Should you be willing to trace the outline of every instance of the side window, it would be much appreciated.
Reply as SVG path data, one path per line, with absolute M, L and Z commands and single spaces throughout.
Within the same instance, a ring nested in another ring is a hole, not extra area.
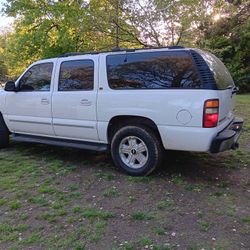
M 76 60 L 72 61 L 67 61 L 62 63 L 61 65 L 59 78 L 59 82 L 58 91 L 77 91 L 92 90 L 94 86 L 94 62 L 91 60 Z
M 201 83 L 196 69 L 194 66 L 192 58 L 187 52 L 181 51 L 163 51 L 159 52 L 147 52 L 112 55 L 107 56 L 107 69 L 109 86 L 114 89 L 148 89 L 171 88 L 201 88 Z
M 51 79 L 52 72 L 53 68 L 53 63 L 41 63 L 43 64 L 38 64 L 31 67 L 22 77 L 19 82 L 19 85 L 20 91 L 50 91 Z

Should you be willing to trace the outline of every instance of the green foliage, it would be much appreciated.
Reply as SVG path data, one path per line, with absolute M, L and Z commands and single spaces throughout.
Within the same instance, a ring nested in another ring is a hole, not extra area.
M 6 39 L 4 35 L 0 36 L 0 80 L 5 78 L 8 72 L 7 69 L 7 67 L 4 61 L 4 52 L 6 45 Z
M 250 66 L 249 62 L 250 58 L 249 54 L 250 48 L 250 22 L 249 15 L 250 1 L 239 1 L 242 3 L 234 3 L 234 0 L 233 4 L 226 4 L 221 12 L 222 17 L 218 21 L 213 23 L 207 30 L 203 39 L 200 39 L 199 44 L 202 48 L 209 50 L 213 53 L 217 55 L 226 65 L 229 69 L 236 83 L 240 88 L 240 92 L 250 92 Z
M 25 67 L 34 61 L 43 58 L 55 57 L 66 52 L 79 51 L 107 50 L 114 47 L 114 26 L 113 28 L 114 7 L 109 1 L 83 1 L 85 0 L 75 1 L 68 0 L 62 1 L 57 1 L 45 0 L 41 1 L 25 0 L 9 0 L 4 11 L 10 16 L 17 17 L 14 26 L 15 32 L 8 35 L 7 41 L 6 56 L 9 68 L 12 75 L 17 75 L 24 70 Z M 137 43 L 130 40 L 126 32 L 120 33 L 121 46 L 128 47 Z M 129 25 L 121 20 L 120 25 L 125 29 Z

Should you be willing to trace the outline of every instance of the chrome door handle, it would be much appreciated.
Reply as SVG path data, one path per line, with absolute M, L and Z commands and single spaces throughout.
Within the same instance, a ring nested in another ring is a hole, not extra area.
M 48 105 L 49 104 L 49 100 L 46 98 L 42 98 L 41 100 L 41 104 L 46 105 Z

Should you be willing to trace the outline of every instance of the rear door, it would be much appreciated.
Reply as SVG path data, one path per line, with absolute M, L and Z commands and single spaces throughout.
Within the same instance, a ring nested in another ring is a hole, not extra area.
M 210 53 L 206 52 L 200 52 L 204 59 L 207 63 L 209 67 L 213 74 L 218 90 L 217 89 L 217 94 L 219 98 L 220 103 L 219 110 L 219 124 L 225 123 L 227 124 L 232 120 L 234 116 L 233 111 L 234 113 L 235 101 L 235 96 L 237 88 L 236 88 L 233 80 L 228 70 L 225 66 L 217 57 Z
M 53 94 L 52 101 L 53 127 L 57 137 L 69 139 L 93 141 L 98 141 L 96 109 L 96 103 L 98 79 L 98 55 L 94 56 L 85 56 L 77 57 L 59 58 L 58 60 L 57 67 L 56 82 Z

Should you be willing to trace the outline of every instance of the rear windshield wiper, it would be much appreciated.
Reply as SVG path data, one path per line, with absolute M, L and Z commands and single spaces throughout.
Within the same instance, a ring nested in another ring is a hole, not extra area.
M 232 94 L 233 94 L 239 91 L 239 88 L 235 86 L 229 85 L 231 86 L 229 86 L 225 89 L 231 89 L 232 90 Z
M 232 94 L 233 94 L 239 91 L 239 88 L 235 86 L 232 88 Z

